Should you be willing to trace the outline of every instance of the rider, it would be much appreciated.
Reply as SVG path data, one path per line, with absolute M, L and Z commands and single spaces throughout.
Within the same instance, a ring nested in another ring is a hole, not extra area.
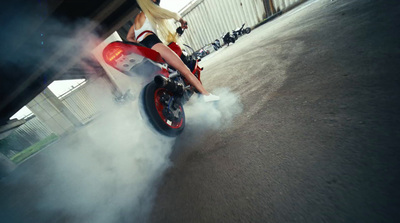
M 211 94 L 206 90 L 198 79 L 194 76 L 186 65 L 182 61 L 177 54 L 161 42 L 157 35 L 157 30 L 160 37 L 168 42 L 176 42 L 176 33 L 170 31 L 171 29 L 167 19 L 174 19 L 180 22 L 182 30 L 187 28 L 187 22 L 181 18 L 178 14 L 162 8 L 159 6 L 160 0 L 137 0 L 137 2 L 141 11 L 136 17 L 133 25 L 129 30 L 127 36 L 127 40 L 133 42 L 138 42 L 145 46 L 158 52 L 164 59 L 167 63 L 179 71 L 191 85 L 195 87 L 203 96 L 206 102 L 219 100 L 219 96 Z

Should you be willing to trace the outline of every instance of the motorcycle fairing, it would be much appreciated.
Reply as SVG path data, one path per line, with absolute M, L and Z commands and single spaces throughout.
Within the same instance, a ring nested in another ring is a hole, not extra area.
M 182 50 L 180 46 L 174 42 L 172 42 L 167 46 L 172 50 L 173 50 L 180 58 L 182 54 Z
M 127 42 L 115 41 L 106 46 L 103 51 L 103 57 L 106 63 L 118 70 L 129 76 L 141 76 L 147 74 L 152 74 L 145 76 L 145 79 L 152 79 L 155 75 L 160 74 L 168 77 L 169 73 L 167 70 L 167 65 L 159 53 L 153 50 L 136 43 L 131 42 Z
M 130 42 L 115 41 L 107 45 L 103 51 L 103 58 L 108 58 L 107 52 L 111 49 L 113 48 L 117 48 L 122 49 L 125 54 L 129 54 L 134 53 L 152 60 L 155 62 L 160 63 L 165 63 L 165 62 L 159 53 L 156 51 L 146 47 L 138 43 Z M 106 59 L 106 62 L 113 66 L 112 61 L 113 60 L 108 60 Z
M 136 83 L 138 80 L 143 87 L 140 94 L 142 110 L 150 122 L 157 131 L 167 136 L 177 136 L 183 131 L 185 124 L 185 117 L 183 105 L 197 89 L 191 86 L 179 72 L 169 67 L 161 57 L 159 53 L 143 46 L 139 44 L 118 41 L 111 43 L 104 48 L 103 53 L 103 58 L 106 63 L 114 68 L 131 77 Z M 186 60 L 190 66 L 193 74 L 200 80 L 200 73 L 202 68 L 198 67 L 198 60 L 191 57 Z M 184 54 L 178 45 L 172 44 L 172 50 L 182 57 Z

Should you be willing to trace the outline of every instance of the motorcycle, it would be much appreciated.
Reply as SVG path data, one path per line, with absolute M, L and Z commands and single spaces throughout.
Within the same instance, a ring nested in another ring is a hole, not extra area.
M 201 60 L 201 58 L 199 58 L 197 53 L 192 47 L 188 46 L 190 45 L 182 44 L 186 47 L 191 50 L 191 54 L 187 53 L 184 49 L 183 52 L 184 55 L 185 53 L 185 58 L 188 58 L 193 61 L 196 60 L 198 61 L 196 62 L 200 62 Z M 186 59 L 182 59 L 182 57 L 181 56 L 181 59 L 184 60 Z M 184 63 L 186 64 L 185 61 Z
M 215 52 L 216 51 L 220 48 L 221 48 L 221 45 L 219 39 L 217 39 L 212 43 L 211 43 L 214 48 Z
M 236 39 L 232 36 L 231 37 L 230 32 L 225 33 L 222 37 L 222 38 L 224 42 L 224 44 L 227 44 L 229 46 L 230 43 L 235 43 Z
M 232 30 L 232 35 L 235 39 L 236 41 L 239 37 L 239 35 L 240 35 L 238 30 Z
M 251 32 L 251 28 L 249 27 L 244 28 L 245 24 L 244 22 L 241 27 L 236 29 L 236 30 L 233 31 L 234 35 L 238 37 L 236 39 L 241 36 L 245 34 L 249 34 Z
M 202 58 L 210 54 L 210 51 L 206 50 L 205 51 L 202 47 L 200 50 L 195 53 L 197 53 L 197 57 L 200 58 Z
M 183 130 L 185 126 L 185 115 L 183 106 L 196 91 L 181 74 L 166 63 L 158 52 L 134 42 L 115 41 L 107 45 L 103 51 L 103 57 L 107 64 L 118 70 L 126 75 L 137 78 L 141 82 L 140 86 L 142 89 L 139 98 L 140 103 L 145 115 L 155 130 L 164 135 L 174 137 L 180 134 Z M 199 67 L 198 60 L 184 54 L 181 48 L 173 41 L 169 46 L 182 60 L 189 68 L 200 82 L 200 75 L 202 68 Z

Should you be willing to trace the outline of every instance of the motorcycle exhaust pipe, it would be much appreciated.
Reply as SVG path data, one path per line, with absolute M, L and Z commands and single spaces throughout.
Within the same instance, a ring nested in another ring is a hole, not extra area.
M 183 95 L 184 90 L 184 86 L 183 85 L 161 75 L 158 75 L 154 77 L 154 81 L 158 88 L 164 88 L 171 92 L 175 94 L 182 95 Z

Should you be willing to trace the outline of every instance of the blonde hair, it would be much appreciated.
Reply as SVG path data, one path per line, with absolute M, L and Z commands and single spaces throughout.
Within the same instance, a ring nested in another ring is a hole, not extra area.
M 178 13 L 172 12 L 157 5 L 151 0 L 137 0 L 139 7 L 149 20 L 152 25 L 157 29 L 159 38 L 167 43 L 173 42 L 177 42 L 177 35 L 175 30 L 172 25 L 168 20 L 173 19 L 179 21 L 181 17 Z

